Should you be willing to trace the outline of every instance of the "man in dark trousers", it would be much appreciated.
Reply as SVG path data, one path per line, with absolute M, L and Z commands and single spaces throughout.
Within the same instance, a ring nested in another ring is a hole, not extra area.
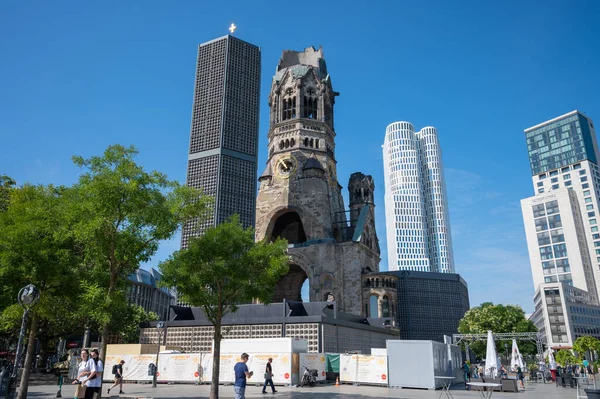
M 273 393 L 276 393 L 277 391 L 274 386 L 272 378 L 273 377 L 272 368 L 272 358 L 268 358 L 268 364 L 267 362 L 264 377 L 265 381 L 264 382 L 262 393 L 264 394 L 268 393 L 266 391 L 267 384 L 270 384 Z

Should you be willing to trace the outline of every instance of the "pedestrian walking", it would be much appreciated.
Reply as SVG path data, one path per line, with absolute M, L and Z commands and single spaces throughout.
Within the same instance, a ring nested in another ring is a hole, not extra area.
M 91 358 L 95 365 L 96 371 L 89 379 L 86 383 L 87 388 L 85 398 L 94 399 L 94 393 L 100 394 L 102 385 L 102 375 L 104 370 L 104 366 L 102 361 L 99 357 L 99 353 L 97 349 L 92 349 L 90 353 L 91 354 Z
M 89 379 L 95 377 L 96 373 L 96 367 L 95 363 L 91 358 L 87 349 L 83 349 L 81 352 L 81 357 L 82 359 L 78 366 L 77 378 L 73 380 L 72 384 L 78 384 L 74 399 L 83 399 L 92 398 L 92 396 L 88 396 L 88 392 L 87 383 Z M 93 392 L 90 394 L 93 395 Z
M 521 384 L 521 386 L 524 390 L 524 376 L 521 367 L 516 364 L 515 363 L 516 374 L 517 380 L 519 380 Z
M 465 386 L 466 389 L 469 389 L 469 385 L 467 385 L 470 381 L 470 367 L 466 360 L 464 362 L 463 360 L 463 365 L 462 367 L 464 376 Z
M 122 390 L 123 384 L 123 366 L 125 362 L 126 361 L 122 360 L 118 364 L 114 365 L 112 370 L 114 377 L 114 384 L 109 388 L 108 389 L 107 393 L 110 394 L 110 390 L 119 385 L 119 394 L 125 394 Z
M 273 359 L 269 357 L 265 370 L 264 379 L 265 379 L 262 391 L 263 395 L 264 394 L 268 393 L 266 391 L 267 384 L 270 384 L 272 391 L 272 393 L 276 393 L 277 391 L 274 386 L 272 378 L 273 377 L 272 368 L 272 363 Z
M 234 389 L 235 393 L 235 399 L 245 399 L 245 394 L 247 379 L 252 377 L 254 371 L 249 371 L 246 363 L 248 362 L 249 356 L 246 352 L 241 355 L 241 361 L 237 363 L 234 367 L 235 377 Z

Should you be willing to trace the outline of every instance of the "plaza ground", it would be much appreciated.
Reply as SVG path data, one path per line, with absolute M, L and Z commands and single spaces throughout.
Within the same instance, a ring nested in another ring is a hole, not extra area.
M 263 394 L 261 392 L 262 387 L 251 385 L 247 387 L 246 396 L 250 398 L 267 397 L 274 397 L 290 399 L 329 398 L 349 398 L 353 399 L 368 398 L 395 398 L 438 399 L 440 395 L 440 390 L 393 389 L 381 387 L 344 385 L 337 387 L 333 385 L 322 385 L 312 388 L 275 387 L 280 392 Z M 162 398 L 209 398 L 210 385 L 195 386 L 191 385 L 160 385 L 156 388 L 152 388 L 150 384 L 125 384 L 123 389 L 126 394 L 120 397 L 124 399 L 139 397 L 145 397 L 157 399 Z M 496 399 L 549 399 L 576 398 L 576 389 L 566 388 L 558 388 L 553 384 L 531 384 L 527 385 L 525 392 L 515 393 L 507 393 L 495 392 L 492 397 Z M 28 398 L 55 398 L 57 386 L 47 386 L 32 386 L 29 390 Z M 455 399 L 478 398 L 478 394 L 473 391 L 466 391 L 461 387 L 455 386 L 451 393 Z M 221 385 L 220 390 L 220 398 L 234 398 L 233 387 Z M 62 393 L 63 398 L 73 398 L 74 390 L 73 386 L 64 386 Z M 105 391 L 111 385 L 103 384 L 103 398 L 109 398 Z M 110 398 L 118 398 L 112 392 Z

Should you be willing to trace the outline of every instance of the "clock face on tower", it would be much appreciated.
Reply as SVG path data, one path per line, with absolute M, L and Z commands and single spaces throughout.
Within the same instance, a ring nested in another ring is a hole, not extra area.
M 281 156 L 276 162 L 275 169 L 276 175 L 282 178 L 289 178 L 295 174 L 297 170 L 298 161 L 293 155 Z

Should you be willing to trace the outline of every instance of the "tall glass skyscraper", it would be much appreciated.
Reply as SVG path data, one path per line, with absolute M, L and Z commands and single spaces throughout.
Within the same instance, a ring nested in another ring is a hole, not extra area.
M 598 304 L 600 281 L 600 248 L 599 213 L 600 173 L 598 165 L 599 152 L 593 122 L 579 111 L 573 111 L 524 130 L 528 151 L 533 185 L 536 195 L 522 200 L 521 204 L 535 290 L 535 310 L 532 318 L 537 327 L 545 335 L 548 346 L 570 346 L 579 336 L 590 335 L 600 338 L 600 308 Z
M 261 56 L 260 48 L 230 35 L 228 35 L 199 45 L 198 52 L 187 170 L 187 185 L 203 189 L 205 194 L 215 196 L 213 215 L 196 230 L 192 224 L 185 226 L 182 233 L 181 246 L 185 247 L 190 237 L 220 223 L 235 213 L 240 214 L 240 219 L 245 227 L 254 226 L 257 177 L 257 151 L 258 141 Z
M 430 126 L 416 132 L 413 125 L 408 122 L 394 122 L 387 127 L 383 146 L 385 185 L 385 202 L 388 258 L 389 270 L 407 270 L 450 273 L 455 272 L 446 192 L 440 146 L 436 129 Z

